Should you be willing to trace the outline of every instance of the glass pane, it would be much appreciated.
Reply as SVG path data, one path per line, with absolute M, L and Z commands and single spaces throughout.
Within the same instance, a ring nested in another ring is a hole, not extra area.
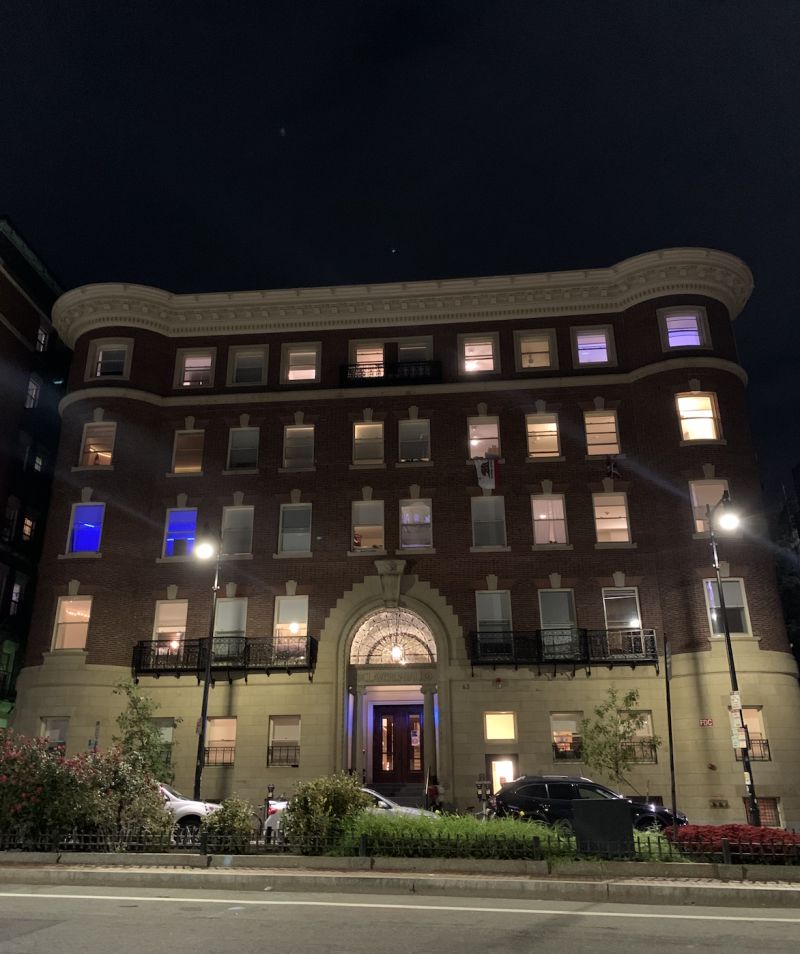
M 314 450 L 314 426 L 287 426 L 285 430 L 284 451 L 284 469 L 307 468 L 314 466 L 313 454 Z
M 608 495 L 596 495 L 594 503 L 597 542 L 629 542 L 630 538 L 625 500 L 624 495 L 606 494 Z
M 188 355 L 184 357 L 184 366 L 182 382 L 183 386 L 205 386 L 211 384 L 211 371 L 212 359 L 211 355 Z
M 559 456 L 559 446 L 558 425 L 556 415 L 543 415 L 528 416 L 527 423 L 528 457 L 548 457 Z
M 687 441 L 696 440 L 715 440 L 718 436 L 714 410 L 714 403 L 711 395 L 688 395 L 677 398 L 682 430 L 683 440 Z
M 264 352 L 237 352 L 235 356 L 235 360 L 234 383 L 257 383 L 262 382 L 264 366 Z
M 230 439 L 230 447 L 228 469 L 253 468 L 257 466 L 259 435 L 259 428 L 237 428 L 231 430 Z
M 103 349 L 98 354 L 97 376 L 122 376 L 124 373 L 126 354 L 126 350 L 124 349 Z
M 409 362 L 425 361 L 429 360 L 429 354 L 427 344 L 398 344 L 398 359 L 400 363 Z
M 204 431 L 196 432 L 180 432 L 176 434 L 174 462 L 173 473 L 191 473 L 202 472 L 202 457 L 204 438 Z
M 254 514 L 254 508 L 250 507 L 226 508 L 224 512 L 223 535 L 223 553 L 230 554 L 245 554 L 251 552 Z
M 316 377 L 316 366 L 317 354 L 315 350 L 293 350 L 289 352 L 288 361 L 287 379 L 291 381 L 302 380 L 314 380 Z
M 733 633 L 748 633 L 747 621 L 744 606 L 744 596 L 741 582 L 733 580 L 723 580 L 723 594 L 726 606 L 726 614 L 729 631 Z M 707 599 L 710 610 L 712 629 L 713 634 L 721 636 L 724 632 L 723 620 L 719 608 L 718 590 L 716 582 L 706 581 L 705 586 Z
M 81 466 L 107 466 L 111 464 L 116 424 L 93 424 L 87 426 L 82 454 L 80 462 Z
M 503 498 L 480 498 L 472 500 L 474 546 L 505 546 L 505 524 L 503 502 Z
M 570 628 L 576 626 L 574 603 L 572 591 L 546 590 L 540 590 L 541 625 L 544 630 L 550 627 L 557 628 Z
M 550 367 L 550 358 L 550 341 L 548 336 L 533 336 L 520 339 L 520 362 L 522 368 Z
M 91 599 L 69 599 L 61 601 L 59 605 L 55 645 L 55 649 L 81 649 L 85 647 L 91 610 Z
M 576 796 L 575 789 L 573 785 L 565 783 L 548 783 L 549 798 L 559 800 L 573 800 Z
M 281 551 L 308 552 L 311 548 L 311 536 L 310 532 L 311 520 L 311 507 L 301 507 L 285 508 L 282 512 L 281 531 Z
M 431 510 L 430 506 L 422 502 L 415 501 L 410 503 L 401 505 L 401 519 L 400 536 L 401 548 L 408 548 L 423 547 L 428 548 L 432 546 L 432 531 Z
M 176 510 L 168 512 L 165 546 L 165 556 L 185 556 L 192 552 L 194 544 L 197 514 L 197 510 Z
M 102 505 L 87 504 L 75 506 L 70 543 L 70 552 L 95 552 L 99 551 L 104 509 Z
M 429 421 L 412 420 L 399 422 L 399 457 L 401 461 L 425 461 L 430 460 L 429 441 Z
M 485 719 L 485 735 L 487 741 L 498 740 L 515 740 L 516 736 L 515 717 L 513 712 L 487 712 L 484 717 Z
M 628 588 L 627 589 L 603 590 L 603 596 L 607 627 L 611 629 L 637 629 L 641 627 L 636 589 Z
M 693 481 L 690 486 L 696 531 L 703 532 L 709 529 L 706 517 L 706 505 L 713 507 L 719 503 L 728 487 L 727 481 L 717 480 Z
M 611 455 L 619 453 L 619 443 L 617 431 L 617 422 L 615 412 L 585 412 L 585 419 L 587 446 L 587 453 L 601 455 Z
M 354 463 L 383 463 L 383 423 L 378 423 L 354 424 Z
M 669 347 L 683 347 L 698 346 L 702 344 L 699 326 L 699 319 L 695 316 L 674 316 L 666 318 L 666 324 Z
M 473 341 L 465 343 L 464 348 L 465 370 L 469 372 L 478 371 L 490 371 L 494 370 L 493 348 L 493 339 L 487 339 L 480 341 Z
M 409 714 L 409 769 L 413 772 L 422 772 L 422 745 L 421 718 L 419 714 Z
M 359 347 L 356 352 L 356 364 L 367 366 L 362 368 L 359 373 L 359 377 L 382 377 L 384 374 L 384 353 L 383 346 Z
M 394 767 L 393 738 L 393 717 L 390 715 L 381 716 L 381 771 L 393 771 Z
M 500 458 L 498 421 L 483 421 L 469 424 L 470 457 L 491 458 Z
M 579 364 L 598 363 L 603 363 L 608 361 L 608 353 L 607 336 L 606 332 L 600 332 L 596 333 L 577 333 L 576 338 Z
M 478 630 L 482 632 L 507 632 L 511 630 L 510 594 L 506 591 L 494 591 L 492 592 L 477 592 L 476 599 Z
M 534 526 L 534 541 L 536 545 L 566 544 L 566 529 L 564 509 L 564 503 L 562 498 L 550 498 L 532 497 L 532 503 Z

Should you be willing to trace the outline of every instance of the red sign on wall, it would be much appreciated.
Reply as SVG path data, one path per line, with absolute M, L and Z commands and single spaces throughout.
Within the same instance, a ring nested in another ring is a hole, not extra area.
M 713 726 L 713 719 L 707 718 L 709 719 L 700 719 L 699 721 L 701 727 L 708 727 Z

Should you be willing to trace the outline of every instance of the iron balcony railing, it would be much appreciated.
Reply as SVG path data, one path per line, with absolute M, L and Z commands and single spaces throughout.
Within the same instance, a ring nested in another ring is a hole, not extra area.
M 345 387 L 364 387 L 390 385 L 405 385 L 441 383 L 442 374 L 440 361 L 410 361 L 406 362 L 392 362 L 342 365 L 340 371 L 340 386 Z
M 295 767 L 299 766 L 300 746 L 296 744 L 277 744 L 268 747 L 267 754 L 267 766 L 290 766 Z
M 653 764 L 657 764 L 657 745 L 649 740 L 630 740 L 622 743 L 622 747 L 633 761 L 638 763 Z
M 221 745 L 210 745 L 205 748 L 205 766 L 220 765 L 233 766 L 235 758 L 235 746 Z
M 309 636 L 294 636 L 246 637 L 240 633 L 227 633 L 214 636 L 212 651 L 212 671 L 239 672 L 244 676 L 249 672 L 281 672 L 304 671 L 312 673 L 316 663 L 316 640 Z M 134 646 L 132 667 L 135 675 L 150 675 L 191 673 L 199 677 L 205 672 L 209 639 L 143 640 Z
M 657 641 L 654 630 L 645 629 L 613 630 L 590 630 L 575 628 L 552 628 L 528 631 L 483 631 L 470 633 L 470 657 L 473 666 L 541 666 L 562 664 L 589 667 L 594 664 L 612 667 L 616 665 L 658 665 Z
M 751 761 L 771 761 L 770 747 L 767 739 L 755 739 L 751 738 L 748 750 L 749 757 Z M 742 761 L 742 750 L 738 748 L 735 751 L 735 757 L 737 761 Z
M 582 740 L 577 737 L 573 737 L 571 741 L 554 741 L 553 745 L 554 761 L 580 761 L 582 752 Z

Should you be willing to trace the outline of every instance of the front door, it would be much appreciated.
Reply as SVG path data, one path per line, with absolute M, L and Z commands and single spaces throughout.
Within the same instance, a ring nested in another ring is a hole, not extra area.
M 378 782 L 423 782 L 422 706 L 395 706 L 374 706 L 373 735 L 373 781 Z

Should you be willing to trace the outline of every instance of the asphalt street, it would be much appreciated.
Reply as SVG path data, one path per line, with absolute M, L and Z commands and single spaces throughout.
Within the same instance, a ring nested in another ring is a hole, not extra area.
M 321 894 L 263 894 L 182 890 L 38 888 L 5 886 L 0 893 L 0 954 L 150 954 L 256 954 L 448 954 L 540 954 L 670 954 L 676 950 L 725 954 L 751 947 L 779 954 L 797 951 L 800 910 L 682 908 L 535 902 L 416 899 L 412 895 L 376 896 Z

